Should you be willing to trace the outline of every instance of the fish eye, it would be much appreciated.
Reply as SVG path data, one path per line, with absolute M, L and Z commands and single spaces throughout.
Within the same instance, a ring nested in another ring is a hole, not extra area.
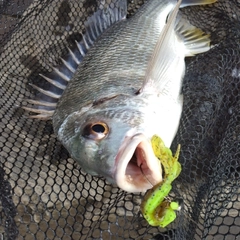
M 83 130 L 83 134 L 82 135 L 87 138 L 95 140 L 99 140 L 103 139 L 108 133 L 109 131 L 108 125 L 103 122 L 98 122 L 90 124 L 89 124 L 85 126 Z

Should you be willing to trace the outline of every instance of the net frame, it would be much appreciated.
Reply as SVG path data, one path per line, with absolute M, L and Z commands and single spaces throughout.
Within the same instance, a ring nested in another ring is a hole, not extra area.
M 240 232 L 239 164 L 239 90 L 239 30 L 240 2 L 236 0 L 230 2 L 221 0 L 213 6 L 188 8 L 182 10 L 183 14 L 196 26 L 211 34 L 212 42 L 216 46 L 206 54 L 187 60 L 187 73 L 183 84 L 184 102 L 184 109 L 178 133 L 172 147 L 176 150 L 176 144 L 181 142 L 182 148 L 180 160 L 184 170 L 174 188 L 173 195 L 181 197 L 184 203 L 176 221 L 167 229 L 151 228 L 139 214 L 139 206 L 142 195 L 126 193 L 108 183 L 102 178 L 96 178 L 85 174 L 56 139 L 50 122 L 41 122 L 23 117 L 22 99 L 34 96 L 36 92 L 27 84 L 31 83 L 42 84 L 39 73 L 46 73 L 52 70 L 50 66 L 59 64 L 59 58 L 67 53 L 67 47 L 73 47 L 75 38 L 80 40 L 86 18 L 99 7 L 114 6 L 115 1 L 32 1 L 2 0 L 0 4 L 0 76 L 0 163 L 0 238 L 5 239 L 178 239 L 236 239 Z M 129 1 L 129 16 L 135 13 L 143 1 Z

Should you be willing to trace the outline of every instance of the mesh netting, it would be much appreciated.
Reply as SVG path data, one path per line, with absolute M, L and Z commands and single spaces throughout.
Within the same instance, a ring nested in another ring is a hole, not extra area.
M 238 239 L 240 234 L 240 101 L 239 97 L 240 83 L 240 0 L 220 0 L 212 6 L 190 7 L 182 10 L 192 23 L 210 34 L 215 47 L 206 53 L 187 60 L 187 73 L 183 82 L 184 107 L 179 130 L 172 146 L 174 152 L 178 143 L 182 145 L 180 160 L 183 170 L 173 188 L 173 194 L 182 200 L 183 205 L 174 224 L 164 229 L 149 226 L 138 211 L 142 195 L 127 193 L 99 178 L 93 177 L 83 172 L 78 164 L 74 162 L 55 137 L 50 121 L 38 121 L 24 117 L 24 111 L 19 107 L 25 98 L 31 98 L 35 94 L 29 83 L 41 85 L 42 80 L 38 73 L 44 74 L 52 70 L 49 66 L 59 64 L 59 58 L 68 52 L 67 47 L 73 47 L 75 39 L 81 39 L 81 33 L 84 29 L 84 22 L 97 8 L 107 4 L 113 7 L 115 1 L 77 0 L 20 0 L 1 0 L 0 5 L 0 160 L 0 239 L 135 239 L 228 239 Z M 129 1 L 129 15 L 134 14 L 144 1 Z

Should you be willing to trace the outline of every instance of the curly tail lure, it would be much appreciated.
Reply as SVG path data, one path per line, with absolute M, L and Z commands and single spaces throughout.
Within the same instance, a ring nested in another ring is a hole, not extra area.
M 179 208 L 179 203 L 172 201 L 172 202 L 168 199 L 168 195 L 172 188 L 172 183 L 179 175 L 181 171 L 181 166 L 178 161 L 180 150 L 180 146 L 179 144 L 174 158 L 170 149 L 166 147 L 160 137 L 154 135 L 151 140 L 153 150 L 156 156 L 161 162 L 164 168 L 165 174 L 164 178 L 162 182 L 156 185 L 151 189 L 147 191 L 142 202 L 141 207 L 141 211 L 144 217 L 151 226 L 156 226 L 165 227 L 175 220 L 176 216 L 176 212 Z

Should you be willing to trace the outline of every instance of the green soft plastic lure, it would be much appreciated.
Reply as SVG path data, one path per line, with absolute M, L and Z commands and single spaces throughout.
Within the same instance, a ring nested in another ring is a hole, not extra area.
M 181 166 L 178 161 L 180 150 L 180 146 L 179 144 L 174 158 L 170 149 L 166 147 L 160 137 L 154 135 L 151 140 L 153 150 L 156 156 L 161 162 L 162 166 L 163 164 L 165 174 L 162 182 L 156 185 L 151 189 L 147 191 L 142 202 L 141 207 L 141 211 L 144 217 L 151 226 L 156 226 L 165 227 L 175 220 L 176 216 L 175 212 L 179 207 L 179 203 L 169 200 L 168 195 L 172 188 L 172 183 L 179 175 L 181 171 Z

